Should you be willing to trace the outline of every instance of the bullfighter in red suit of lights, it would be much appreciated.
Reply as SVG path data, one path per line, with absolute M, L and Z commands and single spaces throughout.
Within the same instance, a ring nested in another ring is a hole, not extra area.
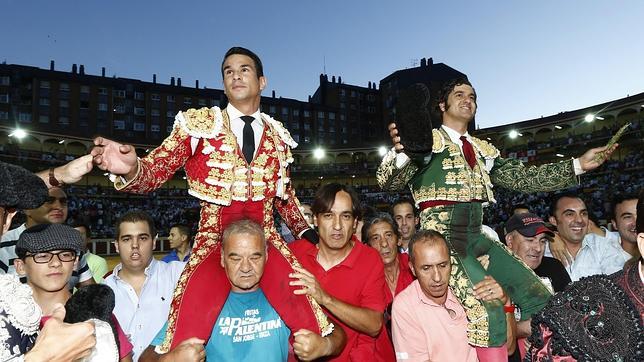
M 188 110 L 177 115 L 172 132 L 160 146 L 141 159 L 137 158 L 133 147 L 97 137 L 92 154 L 97 165 L 117 176 L 114 186 L 119 190 L 138 193 L 146 193 L 157 189 L 181 167 L 185 170 L 189 186 L 189 193 L 201 200 L 201 216 L 192 254 L 176 288 L 168 321 L 168 333 L 160 351 L 166 351 L 189 337 L 208 339 L 215 321 L 228 295 L 229 284 L 220 263 L 220 242 L 224 228 L 232 222 L 244 218 L 249 218 L 263 225 L 269 245 L 269 256 L 261 286 L 269 301 L 291 330 L 306 329 L 326 334 L 331 331 L 332 326 L 315 301 L 307 297 L 293 295 L 288 276 L 294 265 L 300 265 L 274 227 L 273 208 L 278 211 L 294 234 L 312 239 L 316 237 L 301 213 L 289 179 L 289 165 L 292 161 L 291 148 L 297 146 L 283 125 L 265 114 L 259 112 L 260 94 L 266 83 L 259 58 L 245 48 L 233 48 L 225 55 L 222 70 L 225 92 L 230 102 L 224 111 L 217 107 Z M 251 162 L 246 160 L 242 151 L 243 138 L 246 134 L 242 117 L 253 116 L 252 124 L 255 149 Z

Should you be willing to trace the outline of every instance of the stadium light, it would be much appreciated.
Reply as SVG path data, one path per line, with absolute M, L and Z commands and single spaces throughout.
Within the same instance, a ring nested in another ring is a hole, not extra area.
M 559 130 L 562 129 L 562 126 L 556 125 L 555 124 L 555 128 Z
M 323 159 L 325 155 L 325 150 L 319 147 L 315 149 L 314 149 L 313 153 L 313 157 L 318 160 Z
M 7 136 L 12 137 L 13 137 L 20 140 L 26 137 L 27 136 L 27 132 L 26 131 L 19 128 L 17 128 Z
M 564 157 L 564 155 L 559 153 L 557 153 L 556 156 L 562 158 Z
M 57 143 L 62 144 L 66 141 L 63 139 L 62 139 Z
M 585 122 L 589 123 L 593 121 L 595 118 L 595 116 L 591 114 L 587 114 L 584 119 L 585 121 Z
M 600 120 L 604 120 L 604 118 L 600 116 L 595 116 L 595 119 Z
M 378 148 L 378 152 L 380 156 L 384 156 L 387 152 L 387 150 L 385 146 L 381 146 Z
M 515 139 L 520 135 L 518 131 L 514 130 L 512 130 L 509 132 L 509 136 L 511 139 Z

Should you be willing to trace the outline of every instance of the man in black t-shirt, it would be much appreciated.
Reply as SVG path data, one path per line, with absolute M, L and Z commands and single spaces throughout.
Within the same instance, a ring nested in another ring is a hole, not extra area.
M 553 258 L 544 257 L 545 245 L 554 234 L 546 227 L 542 219 L 532 213 L 525 213 L 512 216 L 506 224 L 506 243 L 508 247 L 532 269 L 537 275 L 543 279 L 546 284 L 550 284 L 554 292 L 558 292 L 564 289 L 571 280 L 563 265 L 557 260 Z
M 548 257 L 544 257 L 545 246 L 554 235 L 545 225 L 542 219 L 536 215 L 528 212 L 529 213 L 516 214 L 511 217 L 506 224 L 506 234 L 505 238 L 507 246 L 537 274 L 555 293 L 563 290 L 571 281 L 571 280 L 564 266 L 556 259 Z M 530 320 L 517 323 L 516 338 L 519 339 L 518 344 L 520 347 L 523 343 L 522 339 L 530 335 Z

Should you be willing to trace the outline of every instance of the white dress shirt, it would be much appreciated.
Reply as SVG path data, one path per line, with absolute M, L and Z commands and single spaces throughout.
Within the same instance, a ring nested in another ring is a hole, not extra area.
M 230 121 L 231 129 L 237 140 L 241 152 L 241 150 L 243 143 L 243 129 L 246 123 L 240 118 L 246 114 L 244 114 L 229 103 L 226 108 Z M 255 149 L 253 155 L 253 159 L 256 154 L 263 134 L 263 123 L 259 109 L 250 115 L 256 119 L 251 123 L 254 133 Z
M 461 135 L 459 132 L 444 125 L 441 125 L 441 127 L 448 135 L 451 141 L 459 146 L 463 154 L 463 143 L 460 139 Z M 403 167 L 410 159 L 406 154 L 402 153 L 398 153 L 396 156 L 395 166 L 399 168 Z M 576 157 L 573 161 L 574 172 L 577 176 L 585 173 L 581 167 L 580 160 Z M 485 168 L 488 173 L 490 172 L 494 165 L 494 159 L 485 159 Z M 470 143 L 475 147 L 471 137 L 467 131 L 461 136 L 465 136 Z M 427 156 L 431 158 L 431 154 Z M 427 158 L 424 159 L 428 162 Z
M 153 258 L 150 264 L 145 270 L 146 279 L 138 296 L 131 285 L 119 277 L 122 267 L 120 263 L 115 267 L 113 273 L 102 282 L 111 287 L 115 295 L 115 307 L 113 312 L 125 333 L 133 345 L 133 360 L 137 361 L 142 353 L 147 347 L 167 320 L 175 287 L 182 271 L 186 263 L 175 261 L 168 263 L 158 261 Z
M 577 281 L 583 277 L 601 274 L 609 275 L 622 269 L 625 263 L 621 247 L 618 248 L 606 238 L 593 233 L 588 233 L 584 238 L 580 249 L 571 264 L 566 267 L 572 281 Z M 546 244 L 545 256 L 552 257 L 548 244 Z

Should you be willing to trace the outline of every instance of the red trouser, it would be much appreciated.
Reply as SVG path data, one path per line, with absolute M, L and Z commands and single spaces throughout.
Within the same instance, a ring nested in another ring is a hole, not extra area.
M 197 235 L 190 259 L 180 279 L 172 304 L 169 321 L 168 336 L 172 333 L 172 317 L 176 311 L 176 321 L 171 347 L 173 348 L 183 341 L 191 337 L 197 337 L 205 340 L 209 340 L 214 324 L 230 292 L 230 283 L 221 264 L 221 240 L 214 240 L 214 246 L 205 245 L 210 240 L 199 240 Z M 299 296 L 292 294 L 297 287 L 290 286 L 288 274 L 292 272 L 291 261 L 299 264 L 293 255 L 284 255 L 280 250 L 290 253 L 283 240 L 274 227 L 272 215 L 264 215 L 264 201 L 257 202 L 233 202 L 229 207 L 219 207 L 218 230 L 212 230 L 220 239 L 226 227 L 237 220 L 250 219 L 264 226 L 264 230 L 271 230 L 267 241 L 269 246 L 268 259 L 260 284 L 261 289 L 270 303 L 293 333 L 302 328 L 319 333 L 320 329 L 311 305 L 306 296 Z M 190 265 L 193 258 L 202 261 L 194 265 Z M 182 281 L 186 277 L 185 287 L 181 288 Z M 200 257 L 198 253 L 205 253 L 204 258 Z M 205 225 L 203 219 L 199 226 Z M 202 218 L 206 215 L 202 209 Z M 202 239 L 208 234 L 202 233 Z

